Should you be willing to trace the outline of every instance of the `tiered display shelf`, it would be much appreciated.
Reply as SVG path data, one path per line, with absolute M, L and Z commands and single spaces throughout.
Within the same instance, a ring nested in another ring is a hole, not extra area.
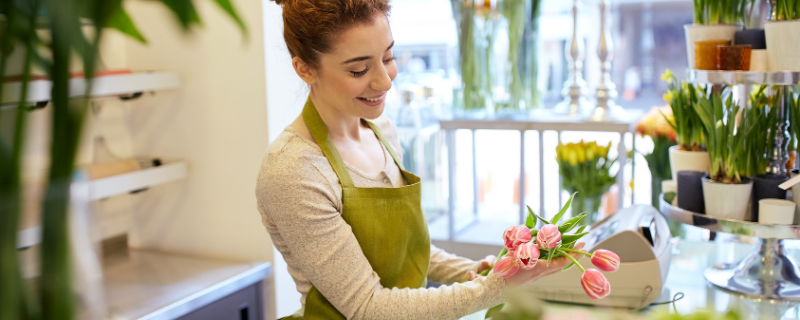
M 660 204 L 661 213 L 681 223 L 714 231 L 759 238 L 760 244 L 756 250 L 740 261 L 715 265 L 704 271 L 707 281 L 723 289 L 750 297 L 761 299 L 800 301 L 800 269 L 793 258 L 785 254 L 784 241 L 788 239 L 800 239 L 800 225 L 765 225 L 754 222 L 725 219 L 685 210 L 672 205 L 662 194 Z M 760 85 L 779 86 L 781 90 L 776 90 L 776 105 L 770 107 L 778 108 L 778 115 L 782 121 L 777 131 L 771 138 L 774 146 L 770 153 L 769 173 L 786 174 L 785 164 L 788 159 L 786 150 L 788 138 L 787 129 L 788 100 L 797 89 L 800 82 L 800 72 L 767 72 L 687 70 L 687 81 L 695 83 L 721 85 L 739 85 L 746 97 L 751 85 Z

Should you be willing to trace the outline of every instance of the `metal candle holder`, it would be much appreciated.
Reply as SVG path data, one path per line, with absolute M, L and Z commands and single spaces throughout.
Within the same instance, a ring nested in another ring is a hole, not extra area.
M 570 66 L 569 71 L 569 75 L 563 86 L 562 93 L 564 100 L 554 107 L 554 113 L 559 114 L 564 114 L 572 116 L 581 115 L 585 113 L 590 107 L 590 103 L 586 100 L 587 92 L 587 86 L 582 74 L 584 54 L 584 48 L 583 40 L 578 33 L 578 0 L 574 0 L 572 9 L 573 21 L 573 31 L 572 40 L 567 49 L 565 49 L 566 57 Z
M 608 28 L 607 17 L 608 9 L 604 0 L 599 0 L 600 20 L 600 34 L 597 51 L 600 62 L 601 69 L 600 78 L 596 91 L 596 106 L 589 115 L 589 118 L 594 121 L 602 121 L 614 119 L 620 120 L 627 118 L 627 114 L 622 108 L 615 104 L 614 100 L 617 96 L 616 86 L 610 78 L 611 61 L 613 60 L 613 43 Z

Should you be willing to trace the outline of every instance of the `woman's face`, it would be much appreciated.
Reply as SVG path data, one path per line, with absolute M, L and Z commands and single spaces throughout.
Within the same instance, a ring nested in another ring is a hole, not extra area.
M 332 52 L 320 56 L 320 67 L 316 72 L 316 81 L 311 85 L 313 94 L 327 103 L 328 107 L 332 107 L 342 115 L 368 119 L 374 119 L 380 116 L 384 109 L 386 93 L 392 86 L 392 80 L 397 76 L 397 69 L 391 49 L 394 43 L 388 20 L 383 14 L 377 14 L 371 23 L 357 25 L 344 32 L 333 40 L 334 48 Z

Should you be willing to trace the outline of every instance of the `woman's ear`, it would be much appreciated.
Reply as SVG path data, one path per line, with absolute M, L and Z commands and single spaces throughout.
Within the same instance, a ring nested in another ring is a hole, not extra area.
M 316 70 L 311 67 L 298 57 L 292 57 L 292 63 L 293 67 L 300 78 L 309 85 L 311 85 L 315 83 L 317 79 L 317 75 Z

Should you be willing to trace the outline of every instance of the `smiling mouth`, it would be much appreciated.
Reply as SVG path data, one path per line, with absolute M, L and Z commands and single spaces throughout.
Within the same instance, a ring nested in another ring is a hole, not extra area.
M 371 98 L 360 97 L 357 99 L 359 99 L 371 102 L 376 102 L 380 101 L 384 98 L 385 94 L 383 94 L 377 97 Z

